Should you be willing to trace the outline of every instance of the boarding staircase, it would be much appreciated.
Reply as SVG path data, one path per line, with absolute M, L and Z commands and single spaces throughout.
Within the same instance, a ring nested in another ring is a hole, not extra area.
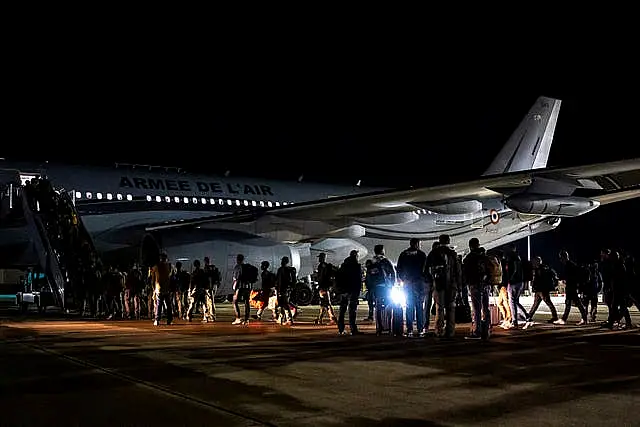
M 98 255 L 90 235 L 84 226 L 72 200 L 67 192 L 51 187 L 49 191 L 36 192 L 30 191 L 18 181 L 13 180 L 9 186 L 4 184 L 0 204 L 2 208 L 0 218 L 0 227 L 21 218 L 27 228 L 34 251 L 37 256 L 40 269 L 47 277 L 56 305 L 67 311 L 80 308 L 81 298 L 74 293 L 74 285 L 82 279 L 81 263 L 77 261 L 83 251 L 90 251 L 83 256 L 98 261 Z M 47 207 L 47 211 L 41 211 L 42 204 Z

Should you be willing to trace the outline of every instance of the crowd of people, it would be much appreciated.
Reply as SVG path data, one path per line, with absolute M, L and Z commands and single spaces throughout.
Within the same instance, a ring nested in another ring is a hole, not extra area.
M 597 321 L 598 296 L 601 292 L 609 313 L 602 326 L 608 328 L 633 328 L 629 308 L 640 300 L 638 279 L 634 258 L 619 251 L 603 250 L 598 261 L 580 266 L 564 250 L 559 253 L 560 268 L 558 273 L 538 256 L 522 261 L 513 244 L 505 250 L 484 251 L 476 238 L 469 241 L 469 253 L 463 260 L 451 245 L 449 235 L 442 235 L 433 245 L 428 255 L 422 251 L 420 239 L 411 239 L 408 248 L 401 253 L 395 266 L 385 257 L 383 244 L 374 247 L 374 257 L 362 265 L 355 249 L 338 267 L 326 262 L 326 254 L 321 253 L 314 277 L 318 285 L 320 311 L 314 322 L 321 325 L 326 317 L 337 326 L 339 334 L 345 334 L 347 314 L 350 334 L 359 334 L 356 314 L 363 282 L 366 286 L 369 311 L 366 321 L 381 320 L 376 311 L 389 289 L 400 281 L 406 294 L 404 318 L 405 335 L 422 337 L 429 334 L 431 315 L 435 314 L 434 335 L 450 339 L 455 333 L 456 321 L 473 323 L 469 339 L 488 339 L 492 323 L 492 308 L 489 303 L 491 294 L 496 295 L 496 306 L 501 318 L 498 326 L 508 330 L 530 327 L 540 304 L 544 301 L 551 311 L 550 323 L 565 325 L 574 306 L 580 313 L 579 325 Z M 38 213 L 42 226 L 37 229 L 49 245 L 66 283 L 73 283 L 74 300 L 82 306 L 83 314 L 96 317 L 132 319 L 149 318 L 158 326 L 164 314 L 169 325 L 175 316 L 191 322 L 197 310 L 202 310 L 202 322 L 216 322 L 215 298 L 222 279 L 219 269 L 205 256 L 203 266 L 195 259 L 191 273 L 184 270 L 181 262 L 170 265 L 165 254 L 145 273 L 135 264 L 125 273 L 114 267 L 103 267 L 86 231 L 81 225 L 69 197 L 55 191 L 47 179 L 35 178 L 26 183 L 24 190 L 31 210 Z M 262 261 L 260 269 L 245 262 L 243 254 L 238 254 L 233 276 L 234 325 L 248 324 L 250 318 L 261 320 L 266 309 L 272 308 L 272 319 L 290 326 L 298 309 L 290 301 L 291 292 L 298 281 L 297 272 L 285 256 L 276 272 L 271 272 L 269 261 Z M 559 290 L 565 294 L 565 311 L 559 317 L 550 295 Z M 520 302 L 520 297 L 526 288 L 534 295 L 533 305 L 527 311 Z M 338 315 L 332 309 L 335 301 L 339 307 Z M 251 317 L 252 305 L 258 311 Z
M 634 258 L 619 251 L 603 250 L 598 261 L 582 265 L 577 264 L 564 249 L 558 256 L 561 267 L 557 272 L 538 256 L 530 260 L 522 260 L 513 244 L 503 250 L 484 251 L 476 238 L 469 240 L 469 254 L 462 260 L 451 247 L 449 236 L 443 234 L 427 256 L 421 249 L 419 239 L 412 239 L 408 248 L 400 255 L 396 268 L 385 258 L 383 245 L 375 246 L 375 257 L 365 263 L 365 280 L 369 295 L 369 316 L 366 320 L 371 321 L 380 296 L 386 295 L 389 287 L 397 278 L 403 282 L 407 295 L 405 319 L 406 335 L 423 336 L 428 334 L 431 314 L 436 316 L 434 334 L 449 339 L 455 332 L 456 321 L 471 322 L 472 326 L 468 339 L 488 339 L 493 323 L 506 330 L 526 329 L 534 324 L 533 318 L 543 300 L 552 312 L 548 324 L 565 325 L 574 306 L 582 316 L 578 326 L 597 322 L 599 293 L 608 309 L 608 316 L 601 327 L 625 329 L 634 328 L 628 308 L 634 306 L 640 310 L 640 286 Z M 560 317 L 551 299 L 552 293 L 565 295 L 564 311 Z M 520 302 L 520 298 L 526 288 L 535 296 L 530 310 L 526 310 Z M 489 298 L 495 295 L 496 311 L 492 310 Z M 352 331 L 357 331 L 354 314 L 352 318 Z M 470 299 L 471 310 L 465 307 Z

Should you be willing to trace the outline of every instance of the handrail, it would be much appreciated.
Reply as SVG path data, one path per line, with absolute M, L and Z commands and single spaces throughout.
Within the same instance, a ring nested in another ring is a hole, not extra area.
M 44 225 L 39 217 L 32 212 L 26 193 L 22 188 L 21 194 L 23 213 L 28 224 L 35 228 L 36 233 L 33 242 L 36 246 L 36 251 L 44 270 L 50 278 L 50 287 L 52 280 L 57 289 L 52 289 L 53 293 L 58 301 L 60 307 L 65 308 L 65 297 L 64 299 L 65 285 L 64 278 L 59 263 L 59 261 L 52 247 Z

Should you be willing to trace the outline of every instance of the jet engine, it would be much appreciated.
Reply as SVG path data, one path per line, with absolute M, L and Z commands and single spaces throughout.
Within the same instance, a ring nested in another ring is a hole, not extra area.
M 550 215 L 562 217 L 573 217 L 582 215 L 598 208 L 601 202 L 587 198 L 570 196 L 559 196 L 540 194 L 526 193 L 522 193 L 508 197 L 505 201 L 506 206 L 518 213 L 540 215 Z

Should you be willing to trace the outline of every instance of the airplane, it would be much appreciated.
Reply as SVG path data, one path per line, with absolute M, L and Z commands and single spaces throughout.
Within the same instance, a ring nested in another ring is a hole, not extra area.
M 301 182 L 294 183 L 188 174 L 181 169 L 122 164 L 109 168 L 0 162 L 5 175 L 17 172 L 22 185 L 35 176 L 46 176 L 56 188 L 69 194 L 98 251 L 106 260 L 127 257 L 131 260 L 163 249 L 173 261 L 191 261 L 208 255 L 223 273 L 223 286 L 219 293 L 230 293 L 231 275 L 237 253 L 244 254 L 247 262 L 257 265 L 264 259 L 277 267 L 282 256 L 288 256 L 302 277 L 312 273 L 316 254 L 326 252 L 330 262 L 339 264 L 353 248 L 358 250 L 360 259 L 366 258 L 375 244 L 383 243 L 388 257 L 394 262 L 413 236 L 422 239 L 427 248 L 442 234 L 449 234 L 457 251 L 464 255 L 469 238 L 476 237 L 487 250 L 539 233 L 555 229 L 563 218 L 583 215 L 602 205 L 640 197 L 640 158 L 585 166 L 561 168 L 546 168 L 561 104 L 559 99 L 539 97 L 483 175 L 475 180 L 428 187 L 410 188 L 373 188 L 329 185 Z M 0 264 L 27 265 L 36 259 L 28 233 L 19 227 L 0 223 Z

